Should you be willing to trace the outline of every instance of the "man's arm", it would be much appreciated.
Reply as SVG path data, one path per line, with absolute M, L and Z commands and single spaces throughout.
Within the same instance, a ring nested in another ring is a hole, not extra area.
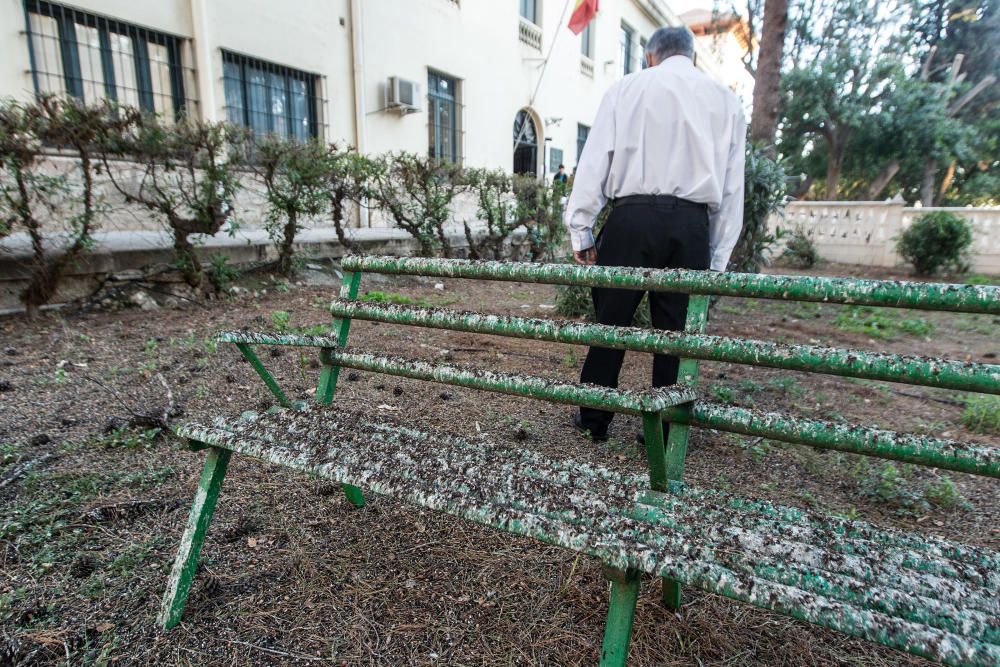
M 743 226 L 745 155 L 746 145 L 746 122 L 742 109 L 737 107 L 736 116 L 730 141 L 729 154 L 723 187 L 720 209 L 710 215 L 710 268 L 715 271 L 725 271 L 734 248 L 739 238 Z
M 604 190 L 614 151 L 614 135 L 615 131 L 614 110 L 618 86 L 614 86 L 604 95 L 575 172 L 573 189 L 568 202 L 564 220 L 568 228 L 574 254 L 578 263 L 593 264 L 596 260 L 594 245 L 593 228 L 597 217 L 607 201 Z

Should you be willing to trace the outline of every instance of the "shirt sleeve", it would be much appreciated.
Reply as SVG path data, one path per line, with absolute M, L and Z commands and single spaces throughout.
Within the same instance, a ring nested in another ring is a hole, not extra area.
M 742 109 L 737 107 L 730 144 L 728 160 L 724 179 L 721 204 L 718 210 L 710 215 L 710 269 L 717 271 L 725 271 L 743 227 L 744 197 L 744 180 L 746 137 L 746 122 Z
M 594 246 L 593 228 L 597 218 L 607 201 L 605 187 L 614 151 L 615 122 L 614 111 L 618 87 L 614 86 L 604 96 L 587 139 L 575 173 L 574 183 L 563 220 L 568 228 L 573 251 L 585 250 Z

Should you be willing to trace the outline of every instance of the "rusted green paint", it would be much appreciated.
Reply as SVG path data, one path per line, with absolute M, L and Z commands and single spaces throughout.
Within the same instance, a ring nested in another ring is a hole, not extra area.
M 690 412 L 680 409 L 669 409 L 664 413 L 667 419 L 696 426 L 859 454 L 991 477 L 1000 478 L 1000 447 L 902 433 L 857 425 L 821 420 L 796 418 L 782 413 L 766 412 L 702 401 L 693 402 Z
M 1000 314 L 1000 288 L 614 268 L 383 258 L 349 258 L 341 298 L 333 302 L 334 328 L 331 337 L 225 332 L 219 339 L 237 344 L 284 406 L 289 403 L 248 346 L 259 344 L 322 347 L 323 371 L 315 399 L 326 406 L 331 403 L 340 366 L 644 415 L 649 481 L 488 443 L 436 436 L 328 411 L 279 412 L 208 427 L 188 426 L 179 431 L 184 437 L 339 481 L 352 503 L 363 504 L 360 486 L 491 526 L 598 557 L 616 572 L 601 664 L 625 664 L 640 570 L 664 578 L 664 598 L 672 607 L 680 604 L 680 584 L 692 585 L 950 664 L 1000 663 L 996 618 L 1000 615 L 1000 556 L 996 552 L 868 526 L 681 485 L 689 426 L 702 426 L 1000 477 L 1000 449 L 691 402 L 698 358 L 1000 394 L 1000 366 L 799 345 L 787 345 L 703 335 L 709 294 Z M 689 386 L 649 392 L 629 392 L 343 350 L 352 318 L 678 355 L 682 360 L 678 382 Z M 685 334 L 355 302 L 361 270 L 686 292 L 692 294 Z M 178 622 L 186 589 L 161 611 L 166 626 L 174 606 Z M 665 454 L 661 417 L 672 420 Z
M 648 352 L 673 354 L 677 356 L 887 381 L 996 394 L 1000 394 L 1000 366 L 904 355 L 894 355 L 807 345 L 790 345 L 717 336 L 692 334 L 568 321 L 518 317 L 355 301 L 335 300 L 331 305 L 331 312 L 338 316 L 400 324 L 612 348 Z
M 606 568 L 605 575 L 611 583 L 611 591 L 607 619 L 599 664 L 602 667 L 624 667 L 627 663 L 628 651 L 630 643 L 636 603 L 640 587 L 640 577 L 638 571 L 630 569 L 625 571 Z
M 707 491 L 680 487 L 667 494 L 649 491 L 644 476 L 613 474 L 600 468 L 573 466 L 532 453 L 482 441 L 470 442 L 359 419 L 356 415 L 274 414 L 255 420 L 205 429 L 200 436 L 214 443 L 260 441 L 280 451 L 290 448 L 304 456 L 357 470 L 374 479 L 398 479 L 401 489 L 411 486 L 498 502 L 512 502 L 523 511 L 556 512 L 550 516 L 570 521 L 551 502 L 533 503 L 530 498 L 548 499 L 554 492 L 570 504 L 569 517 L 590 516 L 590 509 L 601 508 L 593 519 L 601 521 L 607 516 L 636 516 L 659 530 L 643 538 L 689 551 L 695 544 L 728 543 L 737 535 L 749 563 L 787 562 L 793 557 L 804 565 L 852 576 L 872 585 L 894 584 L 906 590 L 939 597 L 934 578 L 949 578 L 948 595 L 961 596 L 963 604 L 1000 613 L 1000 601 L 995 595 L 976 593 L 976 587 L 1000 588 L 1000 557 L 996 552 L 874 527 L 863 524 Z M 797 544 L 796 550 L 774 562 L 777 545 Z M 480 490 L 467 476 L 489 475 Z M 569 498 L 554 489 L 574 488 Z M 926 579 L 914 573 L 932 575 Z
M 639 414 L 645 412 L 659 412 L 669 407 L 694 400 L 694 391 L 673 387 L 641 391 L 621 390 L 586 384 L 568 382 L 534 376 L 512 374 L 452 365 L 440 364 L 394 356 L 383 356 L 361 351 L 328 350 L 324 354 L 330 363 L 349 368 L 508 394 L 541 399 L 553 402 L 605 409 L 628 414 Z
M 564 472 L 566 462 L 551 461 L 535 452 L 517 451 L 505 443 L 469 442 L 364 420 L 359 416 L 315 410 L 311 412 L 285 412 L 213 427 L 190 426 L 180 429 L 180 435 L 344 483 L 348 483 L 596 557 L 618 569 L 632 568 L 692 585 L 949 664 L 992 665 L 1000 658 L 1000 647 L 984 638 L 994 629 L 984 620 L 1000 615 L 1000 555 L 993 552 L 808 512 L 741 500 L 725 494 L 678 487 L 670 495 L 648 491 L 645 478 L 578 464 L 572 473 Z M 797 573 L 827 573 L 831 594 L 826 596 L 818 580 L 795 586 Z M 889 589 L 882 610 L 864 607 L 864 591 Z M 921 604 L 921 596 L 940 601 L 923 622 L 906 618 Z
M 237 343 L 237 347 L 260 377 L 271 392 L 276 398 L 281 406 L 286 407 L 291 407 L 292 405 L 279 386 L 250 347 L 244 343 Z
M 170 629 L 179 623 L 182 617 L 184 606 L 196 572 L 200 553 L 218 498 L 231 454 L 229 449 L 212 447 L 207 455 L 203 471 L 186 527 L 181 539 L 179 549 L 170 574 L 158 617 L 156 622 L 164 629 Z
M 292 334 L 259 333 L 252 331 L 225 331 L 216 334 L 215 340 L 219 342 L 253 345 L 295 346 L 304 347 L 318 347 L 323 348 L 340 346 L 339 338 L 332 336 L 311 336 Z
M 684 478 L 685 463 L 690 432 L 690 426 L 684 422 L 679 421 L 670 423 L 667 433 L 666 446 L 667 480 L 681 482 Z M 691 295 L 689 299 L 684 330 L 687 334 L 700 335 L 704 334 L 707 324 L 710 302 L 708 295 Z M 699 364 L 698 359 L 682 358 L 679 362 L 677 383 L 694 389 L 697 383 Z M 679 609 L 681 605 L 681 584 L 675 580 L 666 577 L 662 581 L 661 600 L 668 609 Z M 689 413 L 692 404 L 678 405 L 676 409 Z
M 667 491 L 668 472 L 664 441 L 663 426 L 659 412 L 642 412 L 644 441 L 646 449 L 650 488 L 654 490 L 663 492 Z
M 332 363 L 326 355 L 321 355 L 324 359 L 315 396 L 317 402 L 321 405 L 331 405 L 339 377 L 341 366 Z M 362 274 L 358 272 L 346 272 L 343 277 L 339 298 L 351 300 L 356 298 L 359 290 Z M 338 319 L 334 319 L 331 325 L 331 330 L 336 337 L 337 346 L 343 348 L 347 343 L 352 319 L 343 317 Z M 344 484 L 342 489 L 348 501 L 355 507 L 363 507 L 365 503 L 363 493 L 360 488 Z
M 387 257 L 383 256 L 353 256 L 344 258 L 343 265 L 347 270 L 381 273 L 603 287 L 798 301 L 806 301 L 993 314 L 1000 314 L 1000 287 L 891 281 L 713 272 L 676 269 L 658 270 L 635 268 L 506 262 Z
M 324 364 L 320 374 L 319 382 L 316 393 L 316 402 L 322 405 L 328 405 L 332 402 L 340 370 L 339 366 L 328 364 Z M 340 299 L 351 300 L 357 298 L 362 273 L 357 272 L 345 273 L 342 284 L 340 294 Z M 331 325 L 331 329 L 340 347 L 346 346 L 351 324 L 351 318 L 342 316 L 334 319 Z

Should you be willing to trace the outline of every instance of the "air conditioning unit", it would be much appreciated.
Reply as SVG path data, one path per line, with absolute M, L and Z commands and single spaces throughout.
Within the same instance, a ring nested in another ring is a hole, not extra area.
M 386 103 L 386 108 L 398 110 L 402 113 L 415 113 L 421 111 L 421 95 L 419 83 L 395 76 L 390 77 L 386 89 L 387 98 Z

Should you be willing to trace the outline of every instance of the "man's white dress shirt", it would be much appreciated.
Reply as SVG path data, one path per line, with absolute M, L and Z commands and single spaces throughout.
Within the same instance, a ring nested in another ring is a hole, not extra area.
M 628 75 L 606 92 L 578 163 L 565 217 L 574 251 L 586 250 L 594 245 L 593 228 L 596 218 L 608 200 L 633 195 L 665 194 L 709 206 L 711 269 L 724 271 L 742 228 L 744 195 L 745 116 L 738 96 L 697 69 L 690 58 L 675 55 L 656 66 Z

